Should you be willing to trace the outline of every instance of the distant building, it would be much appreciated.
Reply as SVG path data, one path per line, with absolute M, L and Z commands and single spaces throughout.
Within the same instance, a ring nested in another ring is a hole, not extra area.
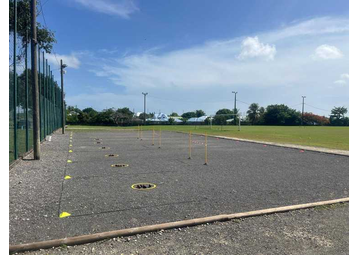
M 187 120 L 187 122 L 192 123 L 204 123 L 205 121 L 208 117 L 209 116 L 200 116 L 202 117 L 195 118 L 191 118 Z

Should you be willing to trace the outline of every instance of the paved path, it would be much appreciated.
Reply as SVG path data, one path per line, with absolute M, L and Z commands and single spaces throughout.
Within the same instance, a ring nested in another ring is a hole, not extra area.
M 54 239 L 126 228 L 214 215 L 240 212 L 347 197 L 348 193 L 349 158 L 345 156 L 332 155 L 251 143 L 212 138 L 208 138 L 208 165 L 204 166 L 204 136 L 193 136 L 192 159 L 188 161 L 188 135 L 169 132 L 162 132 L 162 147 L 158 149 L 158 136 L 155 137 L 155 146 L 152 146 L 152 132 L 143 132 L 143 140 L 137 139 L 137 133 L 129 131 L 121 132 L 106 132 L 73 132 L 72 148 L 69 135 L 55 134 L 50 142 L 46 142 L 42 147 L 43 156 L 41 161 L 26 160 L 17 165 L 10 172 L 10 243 L 15 244 Z M 158 185 L 155 189 L 144 191 L 133 190 L 130 185 L 141 182 L 149 182 Z M 129 164 L 128 168 L 115 168 L 110 165 L 119 163 Z M 59 218 L 59 214 L 65 212 L 71 214 L 68 218 Z M 106 154 L 118 154 L 118 157 L 105 157 Z M 72 178 L 65 180 L 65 175 Z

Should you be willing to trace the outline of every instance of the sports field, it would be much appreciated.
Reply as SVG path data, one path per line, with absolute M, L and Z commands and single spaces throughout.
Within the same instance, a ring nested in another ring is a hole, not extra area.
M 136 130 L 125 129 L 82 132 L 74 129 L 63 135 L 59 132 L 53 135 L 51 141 L 47 141 L 42 144 L 42 157 L 41 161 L 23 160 L 10 171 L 10 244 L 17 244 L 55 239 L 114 230 L 209 216 L 234 213 L 348 197 L 349 193 L 349 157 L 260 144 L 207 137 L 207 165 L 205 165 L 205 137 L 193 134 L 190 152 L 188 134 L 164 131 L 160 132 L 156 131 L 153 138 L 153 131 L 143 131 L 139 139 Z M 139 183 L 146 186 L 135 186 Z
M 238 131 L 238 127 L 232 126 L 211 126 L 177 125 L 155 125 L 153 126 L 144 126 L 142 130 L 160 130 L 183 132 L 187 132 L 192 131 L 193 133 L 200 134 L 216 135 L 246 139 L 261 141 L 300 145 L 342 150 L 349 150 L 349 127 L 339 127 L 317 126 L 302 127 L 294 126 L 241 126 L 241 131 Z M 98 126 L 79 126 L 68 126 L 68 130 L 84 131 L 98 131 L 124 129 L 136 129 L 139 127 L 120 127 Z

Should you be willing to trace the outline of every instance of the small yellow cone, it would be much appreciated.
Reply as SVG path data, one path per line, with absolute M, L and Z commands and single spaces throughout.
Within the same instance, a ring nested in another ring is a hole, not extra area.
M 67 212 L 63 212 L 58 216 L 61 218 L 69 217 L 71 214 Z
M 69 147 L 72 147 L 72 144 L 70 144 Z
M 73 178 L 72 177 L 68 175 L 63 178 L 66 180 Z
M 70 150 L 68 151 L 71 153 L 74 151 Z
M 72 160 L 67 160 L 67 163 L 72 163 Z

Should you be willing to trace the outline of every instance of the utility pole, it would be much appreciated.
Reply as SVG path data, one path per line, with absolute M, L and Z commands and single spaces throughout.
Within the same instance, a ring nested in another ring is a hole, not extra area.
M 39 107 L 39 95 L 37 65 L 37 37 L 36 6 L 36 0 L 31 0 L 31 56 L 32 74 L 33 88 L 32 86 L 33 106 L 33 143 L 34 159 L 39 161 L 40 157 L 40 130 Z
M 304 110 L 304 101 L 306 97 L 307 96 L 302 96 L 303 101 L 302 104 L 302 111 L 301 122 L 301 126 L 303 126 L 303 122 Z
M 146 96 L 149 94 L 147 92 L 145 93 L 142 92 L 142 93 L 144 96 L 144 125 L 146 125 Z
M 236 116 L 237 112 L 236 107 L 236 96 L 238 92 L 233 91 L 231 92 L 235 94 L 234 101 L 234 112 L 235 116 L 234 117 L 234 123 L 236 126 Z
M 66 64 L 63 64 L 62 58 L 60 61 L 61 69 L 61 104 L 62 122 L 61 120 L 62 128 L 62 134 L 65 134 L 65 116 L 64 99 L 64 87 L 63 80 L 64 68 L 68 67 L 67 66 Z

